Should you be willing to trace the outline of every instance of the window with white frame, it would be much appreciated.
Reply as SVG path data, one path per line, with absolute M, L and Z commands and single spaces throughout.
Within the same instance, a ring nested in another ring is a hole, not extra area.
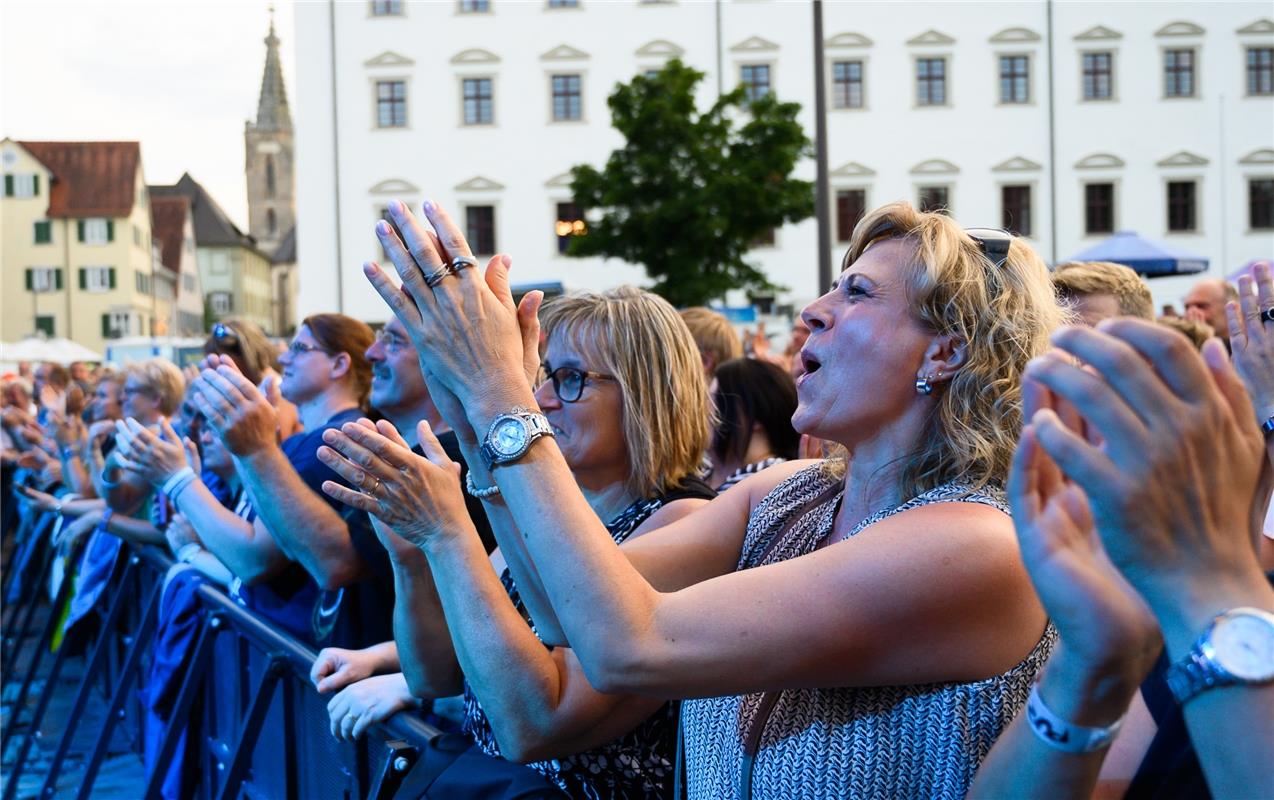
M 94 266 L 82 268 L 82 284 L 84 289 L 91 292 L 102 292 L 109 291 L 112 287 L 111 275 L 112 269 L 106 266 Z
M 1274 94 L 1274 47 L 1248 47 L 1246 51 L 1246 88 L 1248 96 L 1268 96 Z
M 132 316 L 131 312 L 125 311 L 115 311 L 109 313 L 109 328 L 113 336 L 117 337 L 129 335 L 132 329 Z
M 740 82 L 745 88 L 747 102 L 754 102 L 771 93 L 771 73 L 770 66 L 765 64 L 745 64 L 740 66 Z
M 371 12 L 373 16 L 396 16 L 402 14 L 402 4 L 401 0 L 372 0 L 371 5 Z
M 832 67 L 833 107 L 840 109 L 852 109 L 863 108 L 864 104 L 863 79 L 863 62 L 859 60 L 834 61 Z
M 376 81 L 376 119 L 377 127 L 384 128 L 407 127 L 407 109 L 406 82 L 401 80 Z
M 490 11 L 490 7 L 489 0 L 459 0 L 459 13 L 484 13 Z
M 83 239 L 85 243 L 94 245 L 107 244 L 110 240 L 110 234 L 108 220 L 101 218 L 90 218 L 83 221 L 84 234 Z
M 582 119 L 582 85 L 581 76 L 577 74 L 551 75 L 552 105 L 553 121 L 577 121 Z
M 228 292 L 212 292 L 208 296 L 211 311 L 215 314 L 227 314 L 232 312 L 232 295 Z
M 462 81 L 464 125 L 487 125 L 493 123 L 492 79 L 488 78 L 466 78 Z
M 1195 54 L 1193 49 L 1171 49 L 1164 51 L 1164 93 L 1166 97 L 1195 97 Z
M 916 103 L 921 106 L 940 105 L 945 105 L 947 101 L 946 84 L 946 58 L 920 58 L 916 60 Z
M 49 267 L 36 267 L 30 269 L 30 289 L 36 293 L 51 292 L 61 288 L 58 278 L 58 272 L 57 268 Z
M 5 177 L 12 178 L 12 196 L 25 198 L 37 196 L 37 176 L 34 174 L 13 174 L 15 175 Z
M 1005 104 L 1024 104 L 1029 102 L 1029 60 L 1027 55 L 1006 55 L 999 58 L 1000 103 Z
M 1082 95 L 1084 100 L 1108 100 L 1113 98 L 1113 52 L 1090 52 L 1082 54 Z

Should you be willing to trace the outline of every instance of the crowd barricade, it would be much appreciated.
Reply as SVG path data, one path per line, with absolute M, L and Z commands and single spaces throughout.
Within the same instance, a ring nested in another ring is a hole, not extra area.
M 369 729 L 358 742 L 338 742 L 331 734 L 326 707 L 329 697 L 318 695 L 308 676 L 318 653 L 245 609 L 212 584 L 203 582 L 195 591 L 202 613 L 194 649 L 174 700 L 154 764 L 168 765 L 183 730 L 191 739 L 190 758 L 196 759 L 196 798 L 391 798 L 437 731 L 415 713 L 400 713 Z M 158 547 L 124 545 L 109 586 L 99 599 L 100 625 L 82 641 L 62 641 L 46 671 L 40 670 L 61 628 L 60 610 L 72 590 L 73 580 L 65 579 L 51 605 L 46 591 L 56 555 L 47 544 L 23 577 L 22 597 L 5 605 L 3 624 L 5 683 L 19 682 L 0 752 L 16 744 L 16 758 L 6 774 L 2 800 L 15 800 L 21 775 L 32 767 L 40 731 L 70 652 L 81 650 L 87 663 L 57 745 L 44 771 L 40 798 L 52 798 L 73 749 L 84 759 L 76 790 L 79 798 L 89 798 L 112 739 L 120 728 L 141 759 L 145 713 L 139 692 L 146 675 L 165 580 L 174 560 Z M 86 737 L 78 730 L 89 702 L 107 702 L 100 726 Z M 166 768 L 151 769 L 142 797 L 159 799 Z M 38 606 L 49 606 L 39 637 L 30 638 Z M 44 681 L 33 706 L 29 701 L 38 680 Z M 199 702 L 203 712 L 192 719 L 191 710 Z M 5 575 L 5 591 L 16 576 Z

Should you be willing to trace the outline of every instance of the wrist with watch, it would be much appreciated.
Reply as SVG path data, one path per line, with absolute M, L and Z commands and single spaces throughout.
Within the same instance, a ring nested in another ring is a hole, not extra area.
M 1178 703 L 1182 705 L 1208 689 L 1236 685 L 1256 685 L 1274 682 L 1274 613 L 1253 607 L 1236 607 L 1218 614 L 1184 657 L 1169 667 L 1164 675 L 1168 686 Z
M 520 406 L 497 416 L 490 425 L 481 443 L 480 454 L 488 469 L 517 461 L 524 456 L 534 442 L 541 437 L 554 435 L 547 418 L 539 411 Z

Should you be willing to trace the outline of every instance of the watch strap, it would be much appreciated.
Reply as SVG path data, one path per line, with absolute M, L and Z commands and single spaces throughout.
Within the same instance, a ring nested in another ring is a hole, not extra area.
M 1208 689 L 1233 683 L 1234 679 L 1206 656 L 1201 648 L 1212 628 L 1207 632 L 1199 639 L 1184 658 L 1168 667 L 1164 674 L 1165 680 L 1172 694 L 1179 705 L 1183 705 L 1189 700 Z
M 546 417 L 538 411 L 523 407 L 516 407 L 508 412 L 497 416 L 490 425 L 481 445 L 480 453 L 488 469 L 520 459 L 537 439 L 543 436 L 553 436 L 552 428 Z M 502 453 L 494 448 L 491 443 L 494 434 L 500 423 L 510 417 L 517 417 L 526 427 L 527 437 L 523 447 L 517 452 L 513 454 Z

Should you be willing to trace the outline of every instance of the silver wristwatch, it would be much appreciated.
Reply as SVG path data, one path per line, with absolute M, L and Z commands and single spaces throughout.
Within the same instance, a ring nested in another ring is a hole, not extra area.
M 1225 611 L 1216 617 L 1184 658 L 1166 669 L 1165 679 L 1178 703 L 1183 704 L 1202 692 L 1215 687 L 1240 684 L 1260 684 L 1274 681 L 1274 613 L 1251 607 L 1239 607 Z
M 546 417 L 537 411 L 522 407 L 516 407 L 509 412 L 498 416 L 491 424 L 482 441 L 480 452 L 488 469 L 520 459 L 528 450 L 534 441 L 543 436 L 553 436 L 553 431 Z

